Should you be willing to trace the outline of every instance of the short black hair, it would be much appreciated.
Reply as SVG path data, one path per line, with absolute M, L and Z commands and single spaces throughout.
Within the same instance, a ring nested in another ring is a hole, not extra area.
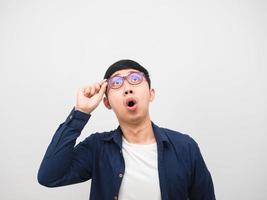
M 135 69 L 141 72 L 143 72 L 146 79 L 148 83 L 150 89 L 151 85 L 151 81 L 150 79 L 149 72 L 145 68 L 135 61 L 128 59 L 122 59 L 112 64 L 107 70 L 104 76 L 104 79 L 107 79 L 111 77 L 111 75 L 117 71 L 124 69 Z

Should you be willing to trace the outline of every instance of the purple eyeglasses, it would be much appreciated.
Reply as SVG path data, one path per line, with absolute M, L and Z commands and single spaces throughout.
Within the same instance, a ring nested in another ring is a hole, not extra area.
M 125 76 L 120 76 L 118 75 L 111 77 L 107 80 L 109 88 L 116 89 L 120 88 L 123 84 L 125 79 L 131 84 L 134 85 L 140 84 L 143 80 L 144 74 L 143 72 L 131 72 L 131 73 Z

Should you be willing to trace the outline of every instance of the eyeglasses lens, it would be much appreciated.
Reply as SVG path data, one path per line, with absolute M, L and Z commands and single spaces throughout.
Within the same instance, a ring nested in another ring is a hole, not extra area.
M 141 74 L 137 73 L 132 73 L 131 75 L 130 73 L 129 80 L 132 84 L 137 84 L 141 82 L 142 81 L 142 77 Z
M 110 84 L 111 88 L 118 88 L 122 85 L 124 80 L 123 79 L 122 77 L 116 76 L 114 77 L 110 80 Z

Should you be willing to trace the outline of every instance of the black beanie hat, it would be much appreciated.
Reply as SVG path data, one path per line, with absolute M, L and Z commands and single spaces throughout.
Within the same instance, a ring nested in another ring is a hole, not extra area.
M 104 79 L 107 79 L 111 77 L 111 75 L 117 71 L 125 69 L 135 69 L 141 72 L 143 72 L 148 83 L 150 89 L 151 85 L 151 83 L 148 71 L 142 66 L 138 63 L 132 60 L 128 59 L 122 59 L 124 60 L 120 60 L 112 64 L 107 70 L 104 76 Z

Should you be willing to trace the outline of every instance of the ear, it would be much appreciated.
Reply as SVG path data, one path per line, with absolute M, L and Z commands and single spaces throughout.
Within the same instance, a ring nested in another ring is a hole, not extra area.
M 150 97 L 149 101 L 152 102 L 154 100 L 155 96 L 155 91 L 152 87 L 150 90 Z
M 106 108 L 108 109 L 112 109 L 109 103 L 109 101 L 107 97 L 104 97 L 103 100 L 103 102 Z

